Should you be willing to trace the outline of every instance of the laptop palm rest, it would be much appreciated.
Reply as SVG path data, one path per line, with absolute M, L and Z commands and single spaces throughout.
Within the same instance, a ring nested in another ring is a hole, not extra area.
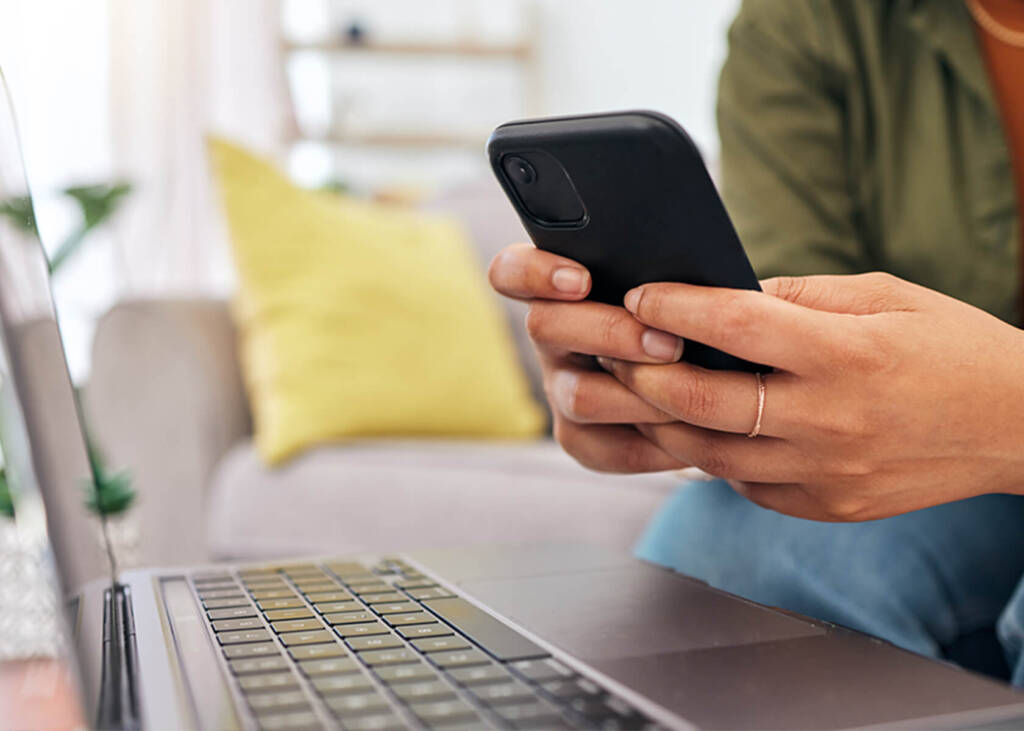
M 578 547 L 534 546 L 477 548 L 472 551 L 427 551 L 408 554 L 428 571 L 457 586 L 500 615 L 624 685 L 703 728 L 845 728 L 1020 703 L 1022 697 L 1003 685 L 892 647 L 853 632 L 787 615 L 712 589 L 702 583 L 622 555 Z

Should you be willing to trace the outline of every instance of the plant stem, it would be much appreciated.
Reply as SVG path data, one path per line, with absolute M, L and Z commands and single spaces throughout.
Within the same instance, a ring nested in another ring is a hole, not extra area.
M 100 518 L 105 548 L 107 556 L 110 573 L 112 587 L 116 586 L 117 582 L 117 564 L 109 529 L 109 520 L 107 515 L 101 513 Z

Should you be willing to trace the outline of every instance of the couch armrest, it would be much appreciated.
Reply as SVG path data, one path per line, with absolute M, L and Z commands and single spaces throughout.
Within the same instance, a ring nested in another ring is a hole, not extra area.
M 226 302 L 211 300 L 128 301 L 117 305 L 101 318 L 94 338 L 91 376 L 83 392 L 83 408 L 92 436 L 112 468 L 129 470 L 139 495 L 133 511 L 140 529 L 141 559 L 147 564 L 204 561 L 207 556 L 205 533 L 205 493 L 211 474 L 223 453 L 252 429 L 237 358 L 235 329 Z

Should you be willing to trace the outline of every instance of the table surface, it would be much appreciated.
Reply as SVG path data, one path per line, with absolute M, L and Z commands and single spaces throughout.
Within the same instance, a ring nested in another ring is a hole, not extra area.
M 59 660 L 51 659 L 0 661 L 0 708 L 4 709 L 0 717 L 0 730 L 5 731 L 75 729 L 87 728 L 77 700 L 71 676 L 66 664 Z

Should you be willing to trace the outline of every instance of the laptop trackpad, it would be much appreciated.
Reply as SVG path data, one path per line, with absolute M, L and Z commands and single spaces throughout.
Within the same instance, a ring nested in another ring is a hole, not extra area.
M 715 591 L 698 582 L 634 560 L 615 567 L 499 579 L 470 578 L 458 582 L 463 589 L 498 613 L 583 660 L 624 658 L 808 637 L 826 634 L 822 628 Z

